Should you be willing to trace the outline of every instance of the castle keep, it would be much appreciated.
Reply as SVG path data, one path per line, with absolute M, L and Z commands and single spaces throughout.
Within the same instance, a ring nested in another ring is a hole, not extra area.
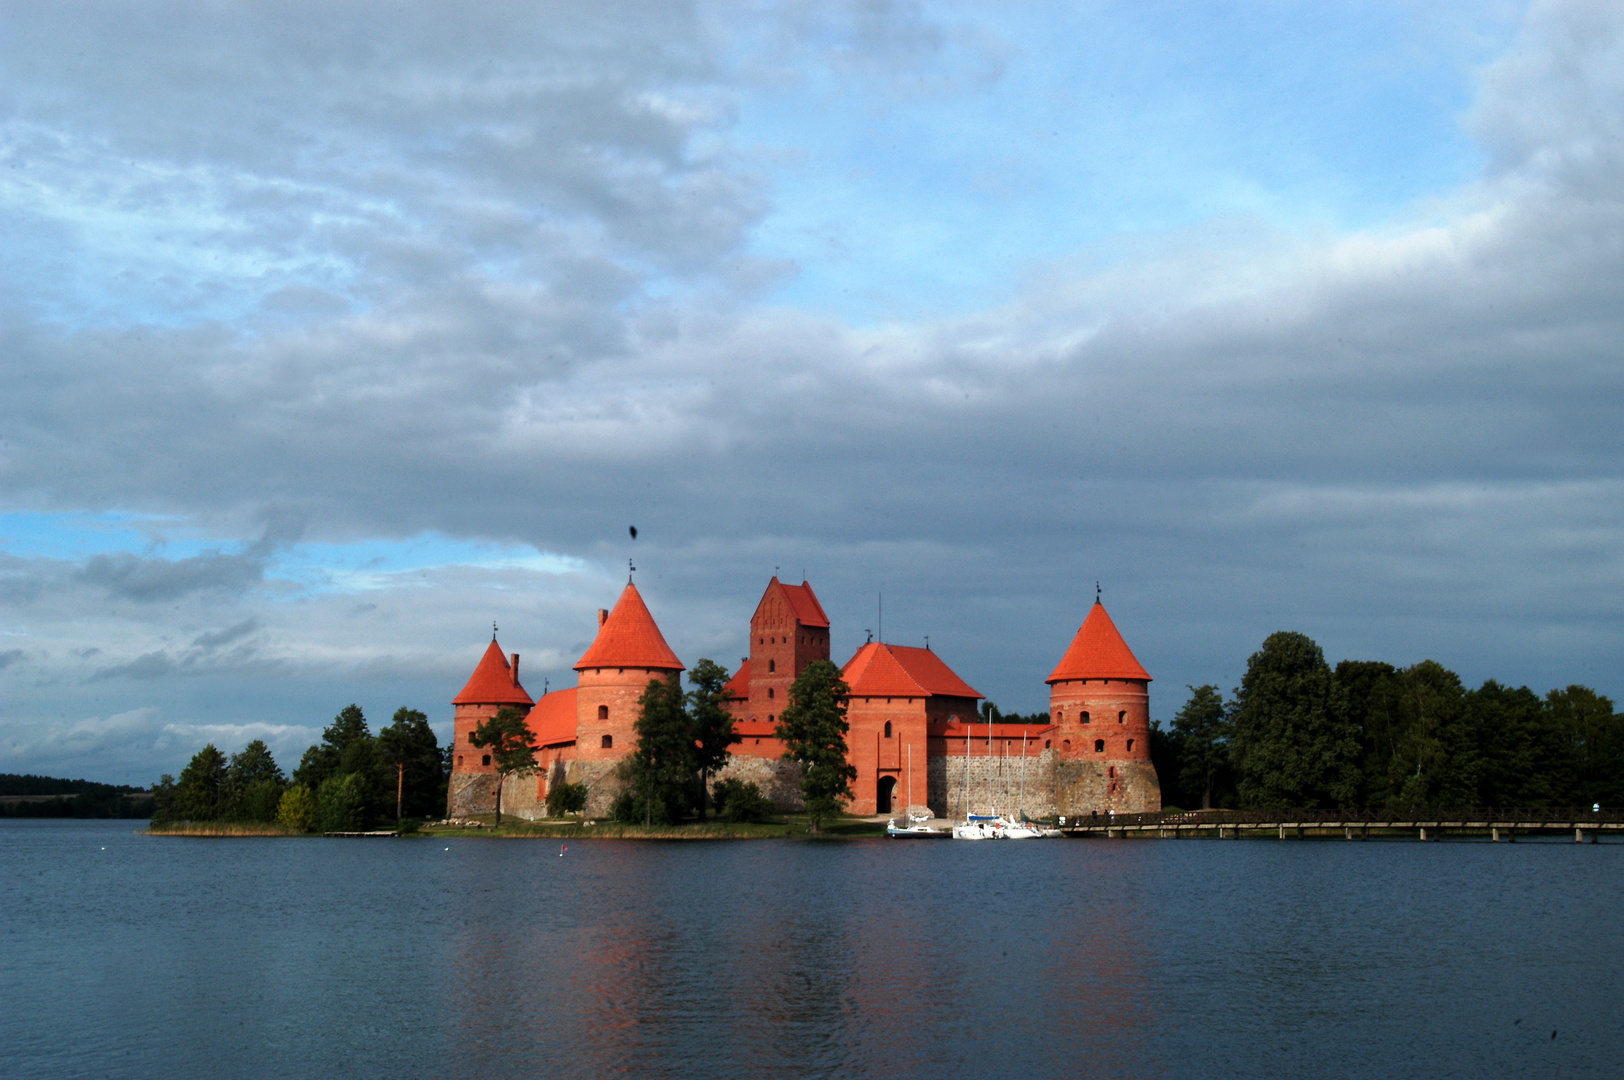
M 1050 707 L 1047 727 L 982 721 L 978 694 L 932 650 L 868 641 L 841 668 L 849 693 L 848 761 L 858 770 L 849 812 L 863 815 L 928 809 L 939 817 L 994 811 L 1044 816 L 1160 810 L 1162 796 L 1149 751 L 1148 675 L 1097 599 L 1049 677 Z M 604 815 L 618 792 L 613 768 L 635 747 L 638 701 L 648 682 L 684 671 L 635 586 L 629 582 L 612 610 L 599 610 L 596 638 L 575 666 L 577 685 L 532 699 L 519 681 L 519 654 L 506 657 L 494 637 L 455 703 L 455 726 L 448 814 L 462 816 L 494 810 L 497 776 L 489 756 L 469 742 L 475 727 L 504 707 L 523 708 L 540 749 L 536 775 L 508 778 L 502 794 L 504 812 L 539 818 L 550 785 L 572 781 L 589 786 L 588 815 Z M 730 762 L 718 777 L 753 781 L 783 809 L 799 808 L 798 765 L 783 760 L 784 746 L 773 732 L 793 681 L 813 660 L 830 659 L 830 622 L 810 584 L 788 585 L 773 577 L 750 620 L 749 652 L 726 687 L 737 738 Z

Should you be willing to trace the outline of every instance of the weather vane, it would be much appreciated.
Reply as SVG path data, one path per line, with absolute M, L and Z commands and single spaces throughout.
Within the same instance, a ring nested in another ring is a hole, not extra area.
M 635 567 L 632 560 L 629 557 L 628 562 L 629 573 L 628 574 L 628 584 L 632 584 L 632 576 L 635 572 Z
M 498 628 L 495 620 L 493 620 L 493 641 L 495 641 L 497 636 L 497 632 Z

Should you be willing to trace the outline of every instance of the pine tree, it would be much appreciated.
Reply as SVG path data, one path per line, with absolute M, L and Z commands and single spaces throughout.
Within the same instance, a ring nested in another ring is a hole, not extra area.
M 701 821 L 705 816 L 704 792 L 708 789 L 709 777 L 725 767 L 731 755 L 730 747 L 740 740 L 734 733 L 734 719 L 727 707 L 725 688 L 730 676 L 726 668 L 708 659 L 700 659 L 688 674 L 688 681 L 693 688 L 687 696 L 688 714 L 692 736 L 696 746 L 696 765 L 699 772 L 699 791 L 698 808 Z
M 1262 808 L 1305 808 L 1325 805 L 1350 806 L 1357 800 L 1359 787 L 1357 730 L 1347 720 L 1344 700 L 1318 645 L 1301 633 L 1281 632 L 1270 635 L 1251 659 L 1237 695 L 1230 756 L 1238 775 L 1238 792 L 1243 805 Z
M 802 792 L 812 833 L 820 833 L 824 819 L 839 813 L 845 803 L 854 797 L 851 785 L 857 770 L 847 762 L 846 734 L 850 731 L 847 716 L 849 689 L 841 679 L 839 669 L 829 660 L 815 660 L 796 679 L 789 690 L 788 703 L 780 715 L 775 734 L 786 743 L 785 757 L 802 764 Z

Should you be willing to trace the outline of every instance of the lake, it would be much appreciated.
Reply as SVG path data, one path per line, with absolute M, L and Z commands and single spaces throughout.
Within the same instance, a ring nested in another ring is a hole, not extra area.
M 0 1077 L 596 1077 L 816 1077 L 1619 1076 L 1624 1070 L 1624 843 L 1225 840 L 1051 840 L 1021 844 L 887 841 L 571 842 L 459 839 L 191 839 L 136 836 L 137 821 L 0 821 Z

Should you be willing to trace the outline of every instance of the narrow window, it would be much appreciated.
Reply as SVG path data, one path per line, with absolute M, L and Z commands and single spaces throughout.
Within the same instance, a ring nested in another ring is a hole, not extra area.
M 491 758 L 488 754 L 482 756 L 482 765 L 488 768 L 491 764 Z
M 597 709 L 597 718 L 600 720 L 607 720 L 609 715 L 608 705 L 600 705 Z
M 1080 724 L 1090 724 L 1090 715 L 1088 711 L 1083 711 L 1080 715 Z
M 775 690 L 769 686 L 767 695 L 769 699 L 773 699 L 775 695 Z
M 1095 740 L 1095 752 L 1099 753 L 1103 753 L 1105 749 L 1105 743 L 1103 739 Z
M 1108 767 L 1108 776 L 1114 779 L 1115 775 L 1114 765 L 1113 767 Z
M 1125 711 L 1119 711 L 1118 718 L 1120 724 L 1125 722 Z
M 604 734 L 601 738 L 601 748 L 608 749 L 613 747 L 613 737 L 609 734 Z
M 463 756 L 458 754 L 457 759 L 457 763 L 458 767 L 462 766 L 464 762 Z
M 1051 747 L 1051 740 L 1045 740 L 1045 749 L 1049 749 L 1053 747 Z
M 1066 740 L 1063 740 L 1063 750 L 1069 751 L 1070 747 L 1070 739 Z
M 768 720 L 770 724 L 775 722 L 775 718 L 773 714 L 769 714 Z
M 775 660 L 769 658 L 769 663 L 768 667 L 769 673 L 775 672 L 776 668 Z
M 890 721 L 886 721 L 884 725 L 884 731 L 883 733 L 885 738 L 892 738 L 892 725 Z
M 1134 739 L 1128 739 L 1126 745 L 1128 753 L 1133 751 L 1134 743 Z

